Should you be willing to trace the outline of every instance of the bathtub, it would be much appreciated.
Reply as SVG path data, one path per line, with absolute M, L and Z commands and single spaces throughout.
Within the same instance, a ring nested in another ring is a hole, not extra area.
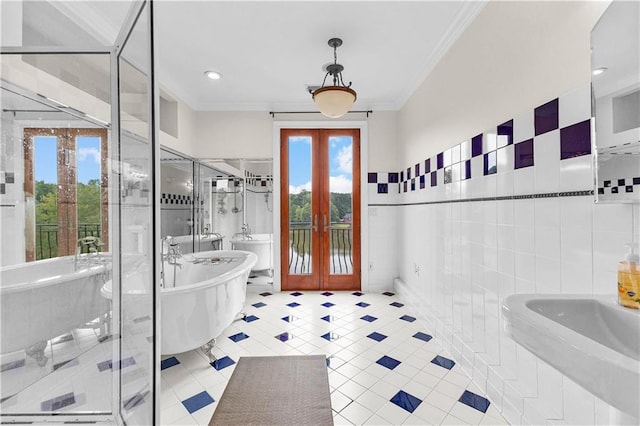
M 223 235 L 216 233 L 212 233 L 208 234 L 196 235 L 196 252 L 214 250 L 218 250 L 222 248 Z M 182 254 L 193 252 L 193 235 L 184 235 L 180 236 L 172 236 L 173 241 L 178 244 L 179 247 Z
M 185 352 L 201 347 L 217 337 L 228 327 L 243 309 L 246 296 L 246 284 L 249 273 L 258 258 L 253 253 L 238 251 L 210 251 L 185 255 L 179 261 L 181 268 L 175 268 L 175 287 L 174 283 L 174 266 L 164 263 L 165 287 L 161 289 L 161 354 L 165 355 Z M 140 288 L 136 289 L 128 284 L 128 291 L 123 294 L 124 299 L 132 299 L 149 296 L 141 295 L 148 271 L 140 270 L 127 277 L 129 283 L 140 283 Z M 103 297 L 111 298 L 112 290 L 110 281 L 103 286 Z
M 108 305 L 101 296 L 101 288 L 110 277 L 111 268 L 108 256 L 94 256 L 89 263 L 87 255 L 82 255 L 76 265 L 75 256 L 67 256 L 8 266 L 0 268 L 0 353 L 6 353 L 27 349 L 28 354 L 35 357 L 39 364 L 45 365 L 44 351 L 47 341 L 93 320 L 106 313 Z
M 232 248 L 235 250 L 242 250 L 252 252 L 256 254 L 258 259 L 255 266 L 253 268 L 254 271 L 260 271 L 269 270 L 273 268 L 272 264 L 273 236 L 272 234 L 251 234 L 248 239 L 241 235 L 231 240 Z

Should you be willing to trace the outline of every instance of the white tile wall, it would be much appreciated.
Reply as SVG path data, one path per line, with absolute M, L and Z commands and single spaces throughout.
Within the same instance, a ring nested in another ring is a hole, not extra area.
M 629 205 L 595 205 L 592 196 L 581 196 L 474 201 L 389 207 L 388 222 L 378 221 L 375 229 L 397 226 L 399 292 L 424 324 L 441 339 L 454 358 L 511 424 L 605 424 L 610 419 L 608 406 L 595 398 L 511 340 L 504 332 L 500 308 L 503 298 L 513 293 L 586 293 L 616 295 L 616 267 L 625 252 L 624 244 L 640 236 L 640 208 Z M 471 158 L 472 178 L 460 182 L 459 189 L 450 190 L 443 182 L 442 169 L 438 173 L 438 187 L 431 188 L 427 179 L 427 189 L 399 194 L 397 202 L 410 203 L 592 190 L 593 186 L 591 155 L 560 161 L 559 130 L 535 137 L 534 143 L 535 166 L 513 170 L 513 145 L 499 150 L 498 157 L 498 174 L 484 177 L 482 156 Z M 589 119 L 589 85 L 559 98 L 560 127 Z M 534 137 L 533 109 L 514 118 L 514 143 Z M 460 159 L 470 157 L 470 142 L 460 144 Z M 381 238 L 381 245 L 371 244 L 372 254 L 383 250 L 387 240 Z M 419 265 L 419 275 L 415 271 L 415 264 Z

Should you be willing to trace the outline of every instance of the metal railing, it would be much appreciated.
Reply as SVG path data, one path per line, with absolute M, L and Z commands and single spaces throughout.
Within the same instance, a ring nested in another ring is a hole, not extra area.
M 353 258 L 352 229 L 351 224 L 346 222 L 332 222 L 330 225 L 330 258 L 329 262 L 330 274 L 351 274 L 353 270 Z M 311 250 L 312 236 L 312 227 L 310 222 L 291 222 L 289 232 L 289 274 L 307 274 L 311 273 L 311 266 L 312 254 Z
M 46 259 L 56 257 L 58 256 L 58 224 L 36 224 L 36 243 L 35 247 L 36 251 L 36 260 Z M 78 239 L 90 236 L 101 238 L 101 224 L 97 223 L 85 223 L 83 224 L 78 224 Z M 83 248 L 84 253 L 87 249 L 88 248 Z

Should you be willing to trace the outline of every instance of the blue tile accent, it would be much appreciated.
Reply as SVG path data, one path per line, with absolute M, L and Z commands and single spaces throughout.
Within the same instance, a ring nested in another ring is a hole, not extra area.
M 472 146 L 471 145 L 472 151 L 472 157 L 475 157 L 482 154 L 483 142 L 483 136 L 484 135 L 480 134 L 472 138 L 471 142 Z
M 399 183 L 398 173 L 394 172 L 390 172 L 389 174 L 388 172 L 388 182 L 391 183 Z
M 251 305 L 256 308 L 260 308 L 266 306 L 266 304 L 262 302 L 258 302 Z
M 415 167 L 415 175 L 416 177 L 420 176 L 420 164 L 418 163 L 419 164 L 415 164 L 414 169 Z
M 331 296 L 335 293 L 329 292 L 324 292 L 322 293 L 321 294 L 328 297 L 329 296 Z
M 297 297 L 303 295 L 303 293 L 299 292 L 294 292 L 290 294 L 292 295 L 291 296 Z
M 401 390 L 392 397 L 390 401 L 398 406 L 411 413 L 421 404 L 422 400 L 402 390 Z
M 327 322 L 331 322 L 332 320 L 332 316 L 328 315 L 325 316 L 321 318 L 321 319 Z
M 236 362 L 231 358 L 227 356 L 223 356 L 225 357 L 218 359 L 211 363 L 210 364 L 213 368 L 219 371 L 232 365 Z
M 523 141 L 514 145 L 514 169 L 518 169 L 528 167 L 534 165 L 534 139 L 528 139 L 530 140 Z
M 441 152 L 437 154 L 436 161 L 437 165 L 437 169 L 440 169 L 444 167 L 444 154 L 445 153 Z
M 369 172 L 368 175 L 368 183 L 377 183 L 377 173 L 375 172 Z
M 432 336 L 422 332 L 418 332 L 411 337 L 413 337 L 423 341 L 428 342 L 432 339 Z
M 208 405 L 212 404 L 215 400 L 205 391 L 201 392 L 181 402 L 190 414 L 191 414 Z
M 466 390 L 460 397 L 458 401 L 481 412 L 486 413 L 487 410 L 490 404 L 489 400 L 470 391 Z
M 382 294 L 386 296 L 394 296 L 395 294 L 395 293 L 387 291 L 382 293 Z
M 365 302 L 360 302 L 355 305 L 363 308 L 370 306 L 371 305 Z
M 432 171 L 430 177 L 430 183 L 431 187 L 433 187 L 437 186 L 437 173 L 436 171 Z
M 430 158 L 425 160 L 425 175 L 431 172 L 431 169 Z
M 340 336 L 336 333 L 332 332 L 328 332 L 321 336 L 323 338 L 329 341 L 333 341 L 337 340 Z
M 163 370 L 174 366 L 180 364 L 179 360 L 175 357 L 171 357 L 161 361 L 161 370 Z
M 289 316 L 282 317 L 281 319 L 287 322 L 293 322 L 299 319 L 298 317 L 291 315 L 287 315 Z
M 377 193 L 381 194 L 382 193 L 388 193 L 388 184 L 380 183 L 378 184 L 377 185 Z
M 415 317 L 408 315 L 403 315 L 403 316 L 398 319 L 400 319 L 409 322 L 413 322 L 417 319 Z
M 363 320 L 371 323 L 372 322 L 376 320 L 377 320 L 377 318 L 369 315 L 366 315 L 360 318 Z
M 372 332 L 372 333 L 367 336 L 367 337 L 372 339 L 378 342 L 380 342 L 388 337 L 388 336 L 382 334 L 377 332 Z
M 249 336 L 243 332 L 241 332 L 234 335 L 230 336 L 229 335 L 229 339 L 237 343 L 250 337 L 251 336 Z
M 358 297 L 363 295 L 364 293 L 357 291 L 355 292 L 353 292 L 352 295 L 357 296 L 358 296 Z
M 41 402 L 41 411 L 46 412 L 55 411 L 73 404 L 76 402 L 74 393 L 72 392 Z
M 261 296 L 266 297 L 272 295 L 272 293 L 268 292 L 262 292 L 264 293 L 260 293 Z
M 437 355 L 431 362 L 435 364 L 450 370 L 455 365 L 454 361 L 444 357 Z
M 376 363 L 385 367 L 391 370 L 392 370 L 398 366 L 401 362 L 391 357 L 385 355 L 377 361 L 376 362 Z
M 333 306 L 334 306 L 336 305 L 330 302 L 326 302 L 320 305 L 323 306 L 327 308 L 329 308 Z
M 299 306 L 300 306 L 300 304 L 296 302 L 292 302 L 286 305 L 292 308 Z
M 634 177 L 633 180 L 633 185 L 640 185 L 640 177 Z
M 419 179 L 420 185 L 420 189 L 424 189 L 426 186 L 426 182 L 425 175 L 421 175 Z
M 292 337 L 294 336 L 287 332 L 285 332 L 275 336 L 275 338 L 283 342 L 289 341 L 287 340 L 294 338 Z
M 255 321 L 259 319 L 260 318 L 254 315 L 248 315 L 250 316 L 246 316 L 243 320 L 248 323 Z
M 559 102 L 557 98 L 549 102 L 534 109 L 534 118 L 535 136 L 536 136 L 559 128 Z

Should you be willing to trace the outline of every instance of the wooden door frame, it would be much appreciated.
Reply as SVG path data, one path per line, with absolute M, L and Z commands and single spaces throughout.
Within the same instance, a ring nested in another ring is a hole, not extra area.
M 313 139 L 311 158 L 317 158 L 316 162 L 312 163 L 311 182 L 317 182 L 313 185 L 312 196 L 312 213 L 310 218 L 312 243 L 311 250 L 312 255 L 311 274 L 296 276 L 295 290 L 359 290 L 363 288 L 361 267 L 362 261 L 362 227 L 361 215 L 363 200 L 361 196 L 362 172 L 362 131 L 359 127 L 345 128 L 341 127 L 335 128 L 320 127 L 312 128 L 289 128 L 283 127 L 279 129 L 278 146 L 278 157 L 281 167 L 274 169 L 279 171 L 279 207 L 281 207 L 279 240 L 280 256 L 280 288 L 288 287 L 289 272 L 290 258 L 281 251 L 290 249 L 282 240 L 289 231 L 289 204 L 280 198 L 289 191 L 288 170 L 289 172 L 288 137 L 309 136 Z M 331 255 L 331 241 L 333 233 L 331 227 L 331 215 L 329 147 L 330 137 L 345 136 L 352 138 L 352 153 L 354 160 L 352 172 L 352 195 L 351 249 L 354 255 L 352 273 L 343 275 L 331 273 L 329 262 Z

